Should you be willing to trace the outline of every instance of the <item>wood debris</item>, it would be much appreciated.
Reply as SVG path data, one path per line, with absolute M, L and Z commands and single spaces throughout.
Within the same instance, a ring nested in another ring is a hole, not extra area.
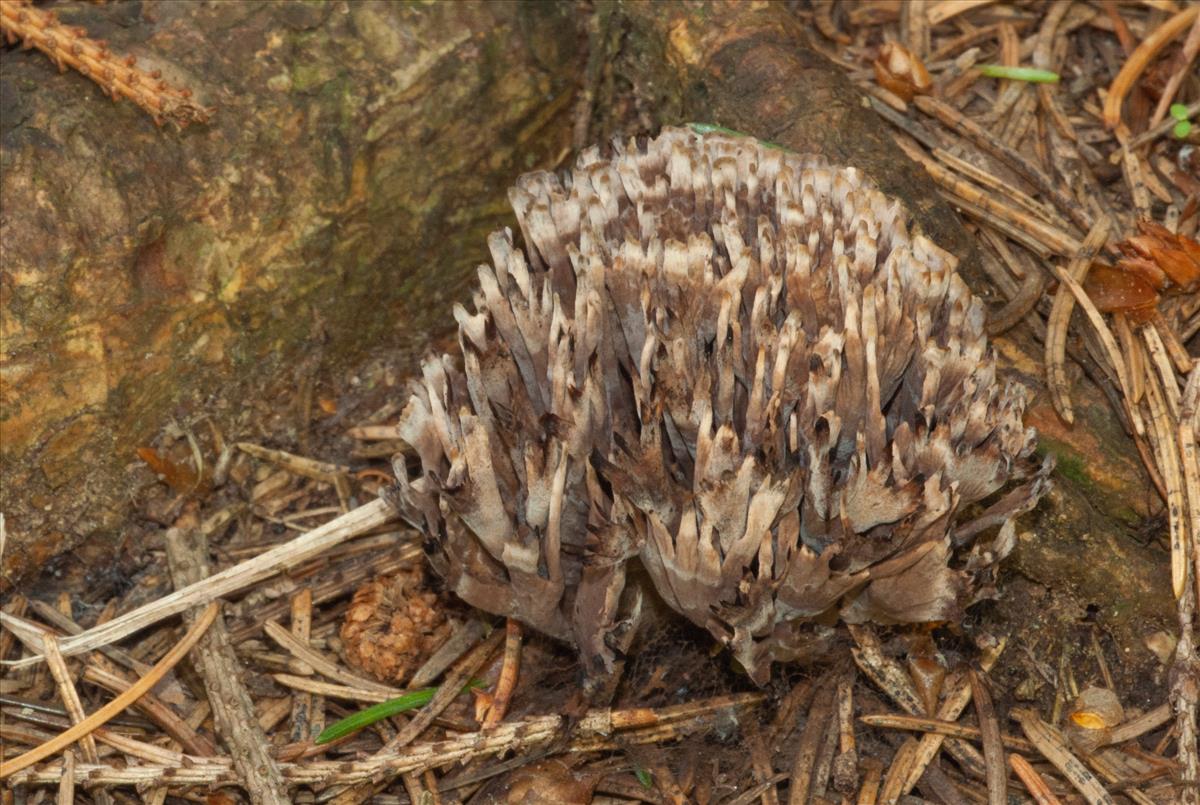
M 163 79 L 160 69 L 148 73 L 138 67 L 135 56 L 122 56 L 110 52 L 106 42 L 90 39 L 83 28 L 66 25 L 60 22 L 55 12 L 43 10 L 24 0 L 0 0 L 0 30 L 9 44 L 20 41 L 25 48 L 35 48 L 54 61 L 61 73 L 70 67 L 98 84 L 111 99 L 126 98 L 151 115 L 156 125 L 170 123 L 182 129 L 193 123 L 206 123 L 215 111 L 194 101 L 191 89 L 175 86 Z

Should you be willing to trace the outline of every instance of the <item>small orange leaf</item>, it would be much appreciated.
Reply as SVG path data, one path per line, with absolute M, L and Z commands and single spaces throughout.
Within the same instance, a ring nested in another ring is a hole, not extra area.
M 153 447 L 144 447 L 136 449 L 138 456 L 173 489 L 178 492 L 191 492 L 196 491 L 200 480 L 194 470 L 187 466 L 176 462 L 159 454 Z
M 1097 263 L 1090 270 L 1084 282 L 1084 289 L 1101 312 L 1125 312 L 1138 321 L 1153 313 L 1159 297 L 1158 293 L 1142 273 Z
M 1070 715 L 1072 722 L 1085 729 L 1104 729 L 1108 726 L 1100 715 L 1092 712 L 1080 711 Z
M 1181 292 L 1190 292 L 1200 286 L 1200 244 L 1191 238 L 1174 233 L 1157 223 L 1142 219 L 1138 224 L 1139 233 L 1115 245 L 1126 257 L 1120 265 L 1144 272 L 1159 291 L 1166 291 L 1173 285 Z M 1162 279 L 1156 282 L 1147 272 L 1160 272 Z

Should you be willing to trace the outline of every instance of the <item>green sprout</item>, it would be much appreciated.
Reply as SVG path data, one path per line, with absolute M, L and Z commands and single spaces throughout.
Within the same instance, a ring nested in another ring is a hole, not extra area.
M 988 77 L 1038 83 L 1056 83 L 1060 81 L 1059 74 L 1046 70 L 1034 68 L 1015 67 L 993 64 L 987 64 L 980 67 L 981 74 Z
M 1192 125 L 1188 117 L 1188 109 L 1184 104 L 1176 103 L 1169 107 L 1169 115 L 1177 121 L 1172 130 L 1175 137 L 1179 139 L 1183 139 L 1189 135 L 1191 131 Z
M 319 734 L 314 743 L 320 745 L 332 742 L 388 717 L 413 709 L 425 706 L 439 690 L 437 686 L 412 691 L 394 699 L 388 700 L 353 714 L 329 726 Z M 481 680 L 473 680 L 464 687 L 463 692 L 471 689 L 485 687 Z
M 751 135 L 716 124 L 697 122 L 688 122 L 686 126 L 699 134 L 719 133 L 736 137 L 753 137 Z M 790 152 L 790 149 L 775 143 L 763 140 L 758 140 L 758 143 L 765 148 Z
M 651 772 L 637 765 L 634 770 L 635 777 L 644 789 L 650 789 L 653 784 L 653 776 Z

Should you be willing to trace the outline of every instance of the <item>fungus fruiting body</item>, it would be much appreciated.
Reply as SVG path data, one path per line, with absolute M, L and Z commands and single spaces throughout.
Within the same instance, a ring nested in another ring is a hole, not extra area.
M 801 658 L 840 621 L 908 623 L 952 621 L 990 586 L 992 569 L 1014 544 L 1013 516 L 1035 504 L 1049 484 L 1033 457 L 1035 434 L 1022 425 L 1025 389 L 999 380 L 984 332 L 984 307 L 957 275 L 955 258 L 908 228 L 904 210 L 853 170 L 726 133 L 668 129 L 652 140 L 615 141 L 608 156 L 589 148 L 569 174 L 534 173 L 521 178 L 510 194 L 527 252 L 516 249 L 508 231 L 490 237 L 493 266 L 481 266 L 473 313 L 456 307 L 461 356 L 428 359 L 399 425 L 409 451 L 397 460 L 396 506 L 426 535 L 432 563 L 463 600 L 577 645 L 589 673 L 606 670 L 636 620 L 641 590 L 625 589 L 626 563 L 639 560 L 664 602 L 724 643 L 757 682 L 766 681 L 772 662 Z M 1028 482 L 993 501 L 1010 478 Z

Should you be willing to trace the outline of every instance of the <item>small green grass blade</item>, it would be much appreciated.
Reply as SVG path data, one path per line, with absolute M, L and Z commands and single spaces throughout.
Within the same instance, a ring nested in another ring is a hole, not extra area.
M 345 718 L 329 726 L 319 734 L 315 741 L 317 745 L 329 743 L 359 730 L 381 720 L 406 711 L 422 707 L 430 701 L 440 688 L 430 687 L 409 692 L 402 696 L 372 706 Z M 473 680 L 464 687 L 463 692 L 484 686 L 480 680 Z
M 1060 81 L 1060 75 L 1054 72 L 1035 68 L 1015 67 L 993 64 L 980 65 L 980 70 L 983 75 L 988 77 L 1038 83 L 1056 83 Z

